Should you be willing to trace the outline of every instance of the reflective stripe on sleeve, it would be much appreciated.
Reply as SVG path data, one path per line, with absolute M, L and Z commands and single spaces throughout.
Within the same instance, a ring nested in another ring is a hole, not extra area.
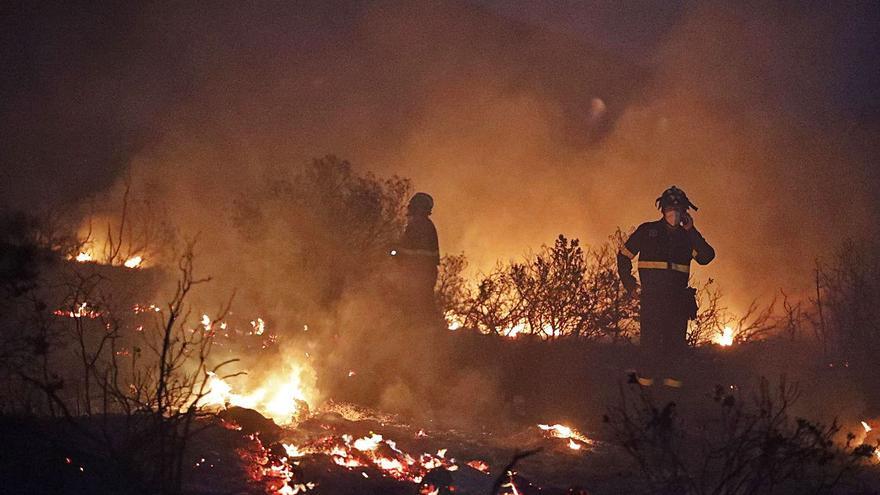
M 679 264 L 667 262 L 659 261 L 638 261 L 638 269 L 668 269 L 684 273 L 689 273 L 689 265 Z
M 622 254 L 630 259 L 633 259 L 636 255 L 634 254 L 623 245 L 621 245 L 619 251 Z

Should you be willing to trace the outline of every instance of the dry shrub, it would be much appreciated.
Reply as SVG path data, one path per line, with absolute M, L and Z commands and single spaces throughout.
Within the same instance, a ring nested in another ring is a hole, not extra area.
M 635 333 L 636 300 L 627 297 L 618 282 L 616 266 L 616 243 L 610 242 L 585 250 L 577 239 L 570 240 L 561 234 L 551 246 L 545 246 L 538 252 L 518 262 L 500 264 L 493 270 L 481 276 L 473 288 L 465 286 L 461 273 L 466 264 L 461 256 L 443 261 L 438 288 L 438 300 L 448 318 L 454 319 L 464 326 L 492 334 L 531 333 L 548 339 L 573 338 L 601 341 L 628 341 Z
M 605 419 L 615 442 L 623 448 L 637 464 L 649 493 L 705 494 L 824 493 L 832 491 L 837 485 L 853 483 L 857 470 L 871 463 L 877 445 L 852 445 L 853 435 L 848 435 L 845 445 L 838 445 L 834 440 L 841 428 L 835 423 L 826 425 L 790 416 L 791 407 L 798 397 L 797 388 L 786 384 L 784 378 L 774 390 L 763 378 L 752 398 L 746 398 L 725 387 L 717 386 L 708 412 L 693 414 L 690 422 L 684 420 L 675 402 L 660 403 L 634 379 L 629 389 L 622 389 L 619 405 L 610 410 Z

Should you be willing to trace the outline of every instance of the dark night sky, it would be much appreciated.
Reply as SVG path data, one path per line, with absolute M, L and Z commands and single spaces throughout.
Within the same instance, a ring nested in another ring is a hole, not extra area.
M 5 137 L 3 147 L 4 185 L 21 194 L 17 181 L 30 182 L 21 169 L 12 173 L 9 168 L 32 167 L 51 171 L 46 177 L 56 177 L 52 163 L 69 160 L 84 167 L 83 171 L 68 170 L 70 180 L 92 182 L 96 177 L 87 171 L 97 166 L 101 178 L 127 160 L 130 150 L 151 137 L 155 118 L 170 104 L 168 93 L 186 97 L 197 76 L 188 64 L 186 48 L 156 42 L 161 35 L 142 22 L 149 8 L 138 9 L 125 2 L 83 2 L 80 6 L 12 1 L 2 9 L 2 66 L 0 116 Z M 784 111 L 831 120 L 846 117 L 876 124 L 880 110 L 880 63 L 875 51 L 880 42 L 880 5 L 875 1 L 835 3 L 831 8 L 824 2 L 783 2 L 769 8 L 758 2 L 745 2 L 740 9 L 756 16 L 772 16 L 772 23 L 815 17 L 821 25 L 798 42 L 806 55 L 802 76 L 820 80 L 813 90 L 822 107 L 812 106 L 787 71 L 774 78 L 772 66 L 767 68 L 771 90 L 777 92 Z M 542 2 L 523 0 L 478 0 L 481 4 L 504 16 L 578 38 L 585 42 L 649 68 L 655 65 L 665 41 L 697 3 L 680 0 L 593 1 L 557 0 Z M 30 139 L 25 143 L 11 142 L 19 131 L 31 138 L 49 132 L 58 137 L 53 125 L 64 127 L 58 146 L 42 146 Z M 336 2 L 333 7 L 343 20 L 363 2 Z M 177 33 L 181 43 L 187 44 L 186 36 L 211 36 L 210 32 L 199 33 L 199 21 L 193 17 L 187 33 Z M 102 92 L 111 92 L 122 100 L 89 99 Z M 82 139 L 90 141 L 89 150 L 74 150 Z M 202 12 L 180 12 L 184 16 L 213 15 Z M 148 82 L 151 73 L 164 76 Z M 173 9 L 165 8 L 165 15 L 173 16 Z M 40 193 L 27 187 L 28 195 Z M 206 28 L 211 22 L 200 22 Z
M 877 55 L 877 48 L 880 44 L 880 4 L 872 1 L 846 2 L 777 2 L 775 7 L 769 8 L 761 2 L 742 2 L 743 9 L 749 10 L 752 5 L 758 16 L 768 13 L 778 15 L 781 23 L 790 14 L 792 18 L 816 16 L 826 24 L 821 42 L 826 53 L 817 53 L 817 57 L 826 56 L 818 68 L 826 78 L 826 94 L 834 100 L 833 110 L 859 117 L 867 112 L 877 113 L 880 109 L 880 62 Z M 711 2 L 692 2 L 681 0 L 637 0 L 622 2 L 611 0 L 590 1 L 556 0 L 537 2 L 526 0 L 480 0 L 486 5 L 505 15 L 576 35 L 592 43 L 648 65 L 653 64 L 658 48 L 692 6 Z

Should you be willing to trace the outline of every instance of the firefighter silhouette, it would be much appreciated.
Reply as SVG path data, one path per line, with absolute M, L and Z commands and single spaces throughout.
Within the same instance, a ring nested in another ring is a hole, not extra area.
M 688 286 L 691 259 L 704 266 L 714 259 L 716 253 L 696 228 L 688 209 L 698 210 L 683 191 L 675 186 L 671 186 L 655 201 L 663 216 L 658 220 L 641 224 L 621 247 L 617 256 L 618 274 L 623 285 L 630 295 L 635 294 L 638 284 L 632 273 L 632 260 L 638 255 L 638 270 L 641 287 L 640 307 L 641 345 L 650 351 L 665 355 L 677 353 L 686 347 L 686 336 L 688 320 L 696 317 L 697 306 L 694 289 Z
M 434 301 L 434 288 L 437 280 L 440 257 L 437 230 L 430 218 L 434 204 L 433 197 L 420 191 L 412 197 L 407 208 L 407 223 L 404 233 L 397 246 L 392 252 L 397 262 L 400 279 L 403 304 L 412 317 L 426 319 L 434 317 L 437 311 Z

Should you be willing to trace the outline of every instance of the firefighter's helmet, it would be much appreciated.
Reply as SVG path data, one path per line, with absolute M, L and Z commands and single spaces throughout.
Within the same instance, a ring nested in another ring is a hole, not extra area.
M 673 185 L 663 192 L 661 196 L 656 199 L 655 204 L 661 210 L 666 207 L 671 206 L 677 206 L 686 208 L 691 208 L 696 211 L 698 209 L 688 198 L 685 192 Z
M 415 212 L 421 212 L 426 214 L 430 214 L 433 208 L 434 204 L 433 198 L 429 194 L 422 192 L 418 192 L 410 199 L 408 207 L 409 210 Z

